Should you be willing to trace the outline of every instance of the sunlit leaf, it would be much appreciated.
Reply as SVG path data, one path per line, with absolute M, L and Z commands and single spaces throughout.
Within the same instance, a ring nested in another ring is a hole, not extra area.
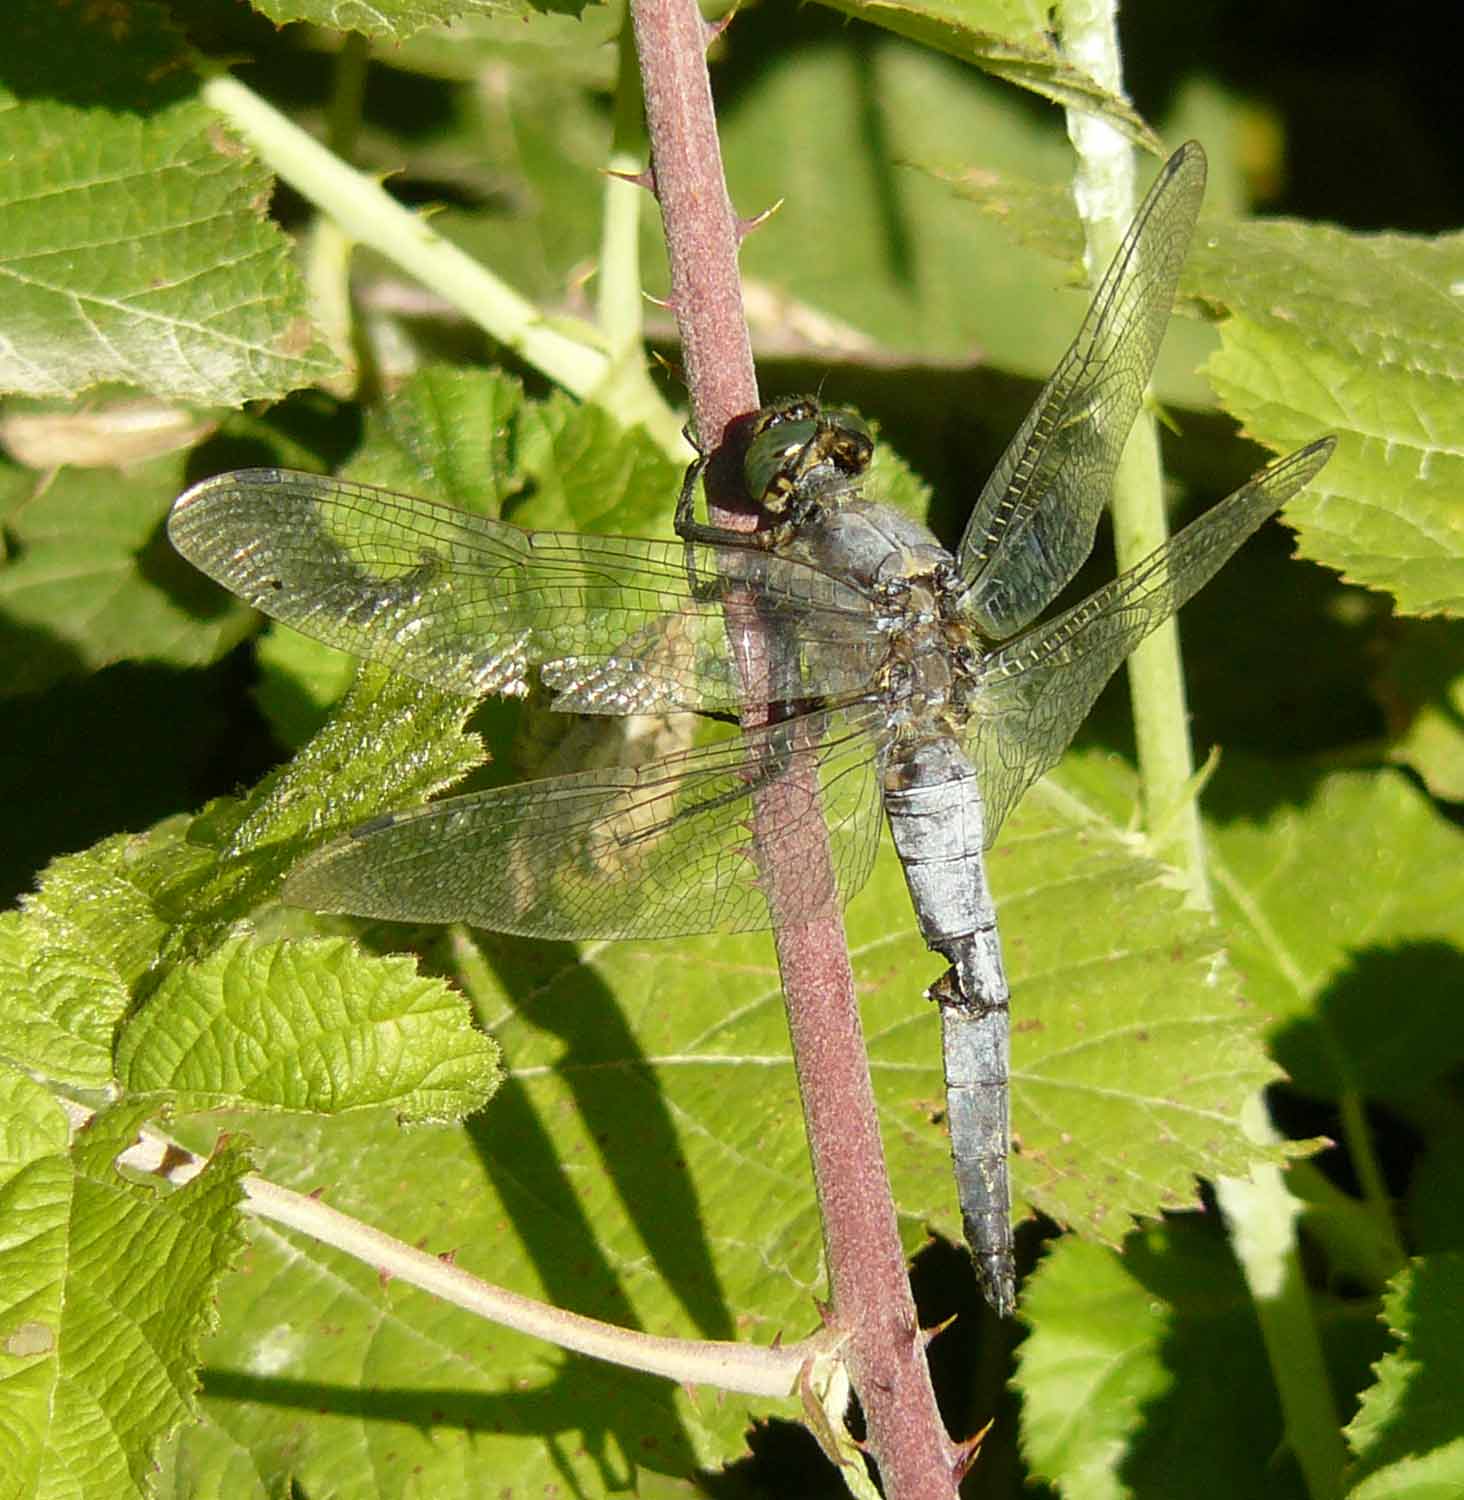
M 5 1420 L 0 1423 L 0 1466 L 10 1494 L 41 1500 L 111 1500 L 122 1494 L 144 1494 L 157 1446 L 195 1411 L 195 1374 L 200 1343 L 216 1321 L 219 1279 L 241 1249 L 237 1208 L 245 1162 L 238 1149 L 224 1148 L 204 1173 L 173 1193 L 129 1182 L 116 1171 L 113 1159 L 133 1141 L 144 1110 L 134 1106 L 99 1116 L 68 1150 L 66 1117 L 38 1085 L 9 1070 L 0 1070 L 0 1114 L 6 1121 L 0 1164 L 0 1196 L 7 1230 L 0 1258 L 5 1311 L 0 1316 L 0 1378 L 6 1391 Z
M 136 1093 L 166 1093 L 184 1110 L 247 1105 L 332 1114 L 385 1105 L 409 1121 L 453 1119 L 473 1113 L 493 1091 L 496 1050 L 487 1038 L 469 1028 L 463 1003 L 442 981 L 421 977 L 409 959 L 361 956 L 344 940 L 256 945 L 234 938 L 197 963 L 178 967 L 168 976 L 119 1038 L 116 1066 L 121 1085 Z
M 276 395 L 332 373 L 317 341 L 284 238 L 267 220 L 270 178 L 193 95 L 192 59 L 158 7 L 140 4 L 122 13 L 26 0 L 9 16 L 7 46 L 27 60 L 23 91 L 0 84 L 0 112 L 7 148 L 0 160 L 0 288 L 7 310 L 5 341 L 0 346 L 0 390 L 67 397 L 103 381 L 125 382 L 162 397 L 226 404 Z
M 1464 476 L 1464 374 L 1455 355 L 1464 344 L 1464 308 L 1456 290 L 1464 279 L 1464 236 L 1354 235 L 1323 225 L 1274 221 L 1202 226 L 1183 288 L 1222 308 L 1221 347 L 1206 370 L 1224 404 L 1253 436 L 1273 447 L 1286 448 L 1325 429 L 1339 432 L 1340 448 L 1317 483 L 1287 509 L 1287 521 L 1298 529 L 1301 554 L 1338 569 L 1348 580 L 1393 593 L 1404 613 L 1459 613 L 1464 607 L 1464 530 L 1457 499 Z

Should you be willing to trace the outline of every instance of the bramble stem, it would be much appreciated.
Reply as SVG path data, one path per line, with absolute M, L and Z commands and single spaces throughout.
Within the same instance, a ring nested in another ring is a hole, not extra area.
M 831 1296 L 830 1327 L 846 1339 L 843 1352 L 866 1419 L 868 1447 L 889 1500 L 954 1500 L 962 1451 L 945 1436 L 936 1408 L 894 1212 L 840 910 L 833 899 L 816 919 L 774 930 L 791 1038 L 822 1217 Z M 729 424 L 759 406 L 735 257 L 740 229 L 726 191 L 704 54 L 706 33 L 694 0 L 635 0 L 632 6 L 657 188 L 665 224 L 672 292 L 698 435 L 709 452 L 721 446 Z M 827 843 L 805 848 L 778 826 L 776 784 L 757 807 L 755 839 L 774 912 L 781 881 L 806 882 L 829 863 Z M 708 470 L 708 512 L 716 525 L 745 528 L 754 522 L 714 458 Z M 759 659 L 758 641 L 751 639 L 749 657 Z

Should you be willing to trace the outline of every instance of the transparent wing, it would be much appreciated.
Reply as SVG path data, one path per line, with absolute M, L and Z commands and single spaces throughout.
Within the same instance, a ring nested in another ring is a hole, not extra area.
M 1319 472 L 1336 445 L 1329 436 L 1274 462 L 1130 570 L 1064 614 L 994 652 L 982 662 L 975 697 L 976 713 L 966 727 L 967 752 L 978 770 L 987 816 L 987 845 L 1027 788 L 1060 759 L 1108 678 L 1137 644 L 1200 589 L 1254 531 Z
M 969 584 L 967 612 L 989 639 L 1003 639 L 1031 622 L 1069 582 L 1091 550 L 1097 521 L 1110 493 L 1115 470 L 1138 411 L 1171 310 L 1175 288 L 1203 196 L 1206 170 L 1203 150 L 1193 141 L 1177 150 L 1156 179 L 1095 295 L 1076 339 L 1055 370 L 980 494 L 958 550 L 959 573 Z
M 838 896 L 845 901 L 866 880 L 878 841 L 882 716 L 871 706 L 848 711 L 822 711 L 633 768 L 609 768 L 466 795 L 371 822 L 309 856 L 287 878 L 284 900 L 318 910 L 413 922 L 461 922 L 503 932 L 553 939 L 664 937 L 767 927 L 771 920 L 752 850 L 753 797 L 772 779 L 778 782 L 784 834 L 794 840 L 827 824 Z M 832 893 L 810 879 L 780 903 L 780 919 L 792 922 L 811 912 Z
M 694 546 L 680 542 L 522 530 L 503 522 L 361 484 L 272 468 L 222 474 L 190 489 L 175 503 L 167 525 L 174 547 L 201 570 L 263 612 L 330 645 L 384 663 L 429 684 L 464 694 L 521 693 L 530 667 L 540 663 L 562 709 L 614 713 L 734 709 L 745 700 L 717 582 L 745 585 L 764 615 L 790 626 L 800 642 L 821 643 L 800 686 L 804 695 L 848 696 L 862 689 L 875 669 L 880 643 L 870 638 L 871 604 L 862 592 L 808 566 L 751 549 Z

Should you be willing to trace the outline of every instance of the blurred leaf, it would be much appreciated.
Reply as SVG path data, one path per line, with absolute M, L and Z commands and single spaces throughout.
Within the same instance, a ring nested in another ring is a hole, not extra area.
M 1328 1284 L 1379 1290 L 1399 1268 L 1399 1240 L 1391 1220 L 1379 1214 L 1374 1204 L 1343 1191 L 1312 1162 L 1293 1164 L 1287 1175 L 1286 1188 L 1302 1208 L 1301 1225 L 1306 1242 L 1322 1251 Z M 1416 1233 L 1417 1225 L 1410 1223 L 1410 1230 Z
M 9 518 L 15 553 L 0 565 L 0 694 L 33 693 L 62 677 L 93 671 L 122 659 L 149 660 L 182 667 L 202 665 L 217 659 L 247 634 L 251 614 L 225 602 L 170 547 L 161 527 L 169 504 L 181 486 L 187 454 L 173 454 L 127 471 L 68 469 L 55 476 Z
M 1400 620 L 1383 642 L 1383 662 L 1372 683 L 1389 720 L 1390 758 L 1415 770 L 1433 796 L 1445 801 L 1464 802 L 1464 629 L 1457 622 Z
M 1464 977 L 1464 840 L 1400 774 L 1339 773 L 1319 778 L 1230 761 L 1207 789 L 1206 809 L 1211 821 L 1211 873 L 1232 959 L 1245 978 L 1248 999 L 1272 1021 L 1276 1056 L 1298 1087 L 1318 1097 L 1412 1095 L 1464 1059 L 1464 1010 L 1452 1002 Z
M 1427 239 L 1395 235 L 1357 235 L 1324 225 L 1279 221 L 1202 225 L 1182 288 L 1223 309 L 1221 347 L 1206 369 L 1224 404 L 1250 434 L 1274 449 L 1287 448 L 1330 428 L 1341 435 L 1339 450 L 1316 483 L 1287 507 L 1286 518 L 1299 532 L 1300 554 L 1337 569 L 1349 580 L 1392 593 L 1406 614 L 1458 613 L 1464 610 L 1464 530 L 1457 498 L 1464 481 L 1464 385 L 1451 353 L 1464 346 L 1464 311 L 1455 290 L 1464 277 L 1464 234 Z
M 787 352 L 789 306 L 800 310 L 805 356 L 857 370 L 914 365 L 949 371 L 985 362 L 1044 377 L 1076 331 L 1084 309 L 1079 295 L 1055 296 L 1052 267 L 1012 253 L 1009 237 L 953 198 L 947 186 L 901 163 L 987 161 L 1002 169 L 1064 173 L 1071 158 L 1058 137 L 1029 116 L 1011 111 L 1009 92 L 973 71 L 892 37 L 851 35 L 773 50 L 739 88 L 729 83 L 719 118 L 729 182 L 739 209 L 751 215 L 782 199 L 780 210 L 742 244 L 743 277 L 775 322 L 753 325 L 754 349 Z M 751 48 L 757 39 L 734 28 L 728 43 L 735 63 L 739 41 Z M 830 402 L 846 398 L 838 378 L 823 393 Z M 814 341 L 820 321 L 830 332 L 827 347 Z M 656 286 L 665 273 L 646 270 L 648 285 Z
M 448 1120 L 471 1114 L 487 1100 L 495 1085 L 497 1049 L 490 1039 L 468 1027 L 463 1002 L 442 981 L 420 977 L 411 959 L 364 957 L 343 939 L 255 945 L 236 937 L 199 962 L 174 969 L 119 1038 L 116 1067 L 121 1085 L 135 1093 L 167 1093 L 184 1109 L 257 1106 L 331 1114 L 387 1104 L 405 1121 Z
M 1066 108 L 1079 109 L 1101 116 L 1123 135 L 1150 150 L 1158 150 L 1157 138 L 1127 100 L 1106 90 L 1065 59 L 1054 41 L 1047 9 L 1018 0 L 824 0 L 824 4 L 972 64 L 1007 82 L 1024 88 Z
M 119 20 L 96 8 L 53 5 L 49 0 L 19 0 L 8 13 L 7 65 L 0 65 L 0 112 L 8 146 L 0 165 L 0 278 L 7 309 L 7 337 L 0 349 L 0 390 L 68 397 L 102 381 L 122 381 L 159 397 L 229 405 L 280 394 L 333 373 L 317 341 L 285 239 L 267 218 L 271 178 L 192 96 L 192 60 L 158 6 L 139 2 Z
M 271 622 L 256 638 L 255 649 L 259 675 L 253 696 L 279 744 L 289 750 L 299 749 L 325 725 L 335 704 L 348 692 L 359 666 L 354 658 L 315 641 L 286 626 Z
M 402 41 L 424 28 L 443 25 L 471 16 L 521 19 L 534 15 L 537 8 L 527 0 L 250 0 L 257 9 L 279 25 L 301 22 L 340 31 L 353 30 L 381 40 Z M 591 0 L 572 0 L 574 10 L 587 6 Z
M 173 1193 L 128 1182 L 116 1170 L 113 1159 L 133 1141 L 145 1109 L 120 1107 L 95 1119 L 68 1153 L 66 1118 L 45 1091 L 12 1071 L 0 1070 L 0 1116 L 6 1120 L 0 1187 L 7 1231 L 0 1259 L 5 1311 L 0 1317 L 0 1376 L 6 1391 L 6 1421 L 0 1424 L 0 1468 L 8 1495 L 33 1500 L 107 1500 L 146 1492 L 157 1444 L 193 1415 L 198 1345 L 215 1323 L 219 1280 L 242 1246 L 238 1228 L 239 1179 L 248 1165 L 238 1150 L 225 1148 L 201 1175 Z
M 114 399 L 90 399 L 79 404 L 11 398 L 0 412 L 0 444 L 18 463 L 44 472 L 64 466 L 119 469 L 195 445 L 218 426 L 214 419 L 179 406 L 150 399 L 119 396 Z
M 1360 1462 L 1361 1476 L 1348 1493 L 1369 1500 L 1443 1500 L 1464 1487 L 1464 1439 L 1461 1435 L 1456 1394 L 1464 1377 L 1460 1348 L 1464 1348 L 1464 1254 L 1454 1253 L 1420 1259 L 1401 1275 L 1384 1303 L 1385 1320 L 1400 1344 L 1376 1365 L 1377 1383 L 1362 1395 L 1362 1405 L 1346 1433 Z
M 1464 1163 L 1464 1122 L 1453 1118 L 1431 1130 L 1425 1147 L 1409 1181 L 1407 1204 L 1410 1242 L 1418 1251 L 1464 1250 L 1464 1193 L 1461 1189 L 1461 1167 Z

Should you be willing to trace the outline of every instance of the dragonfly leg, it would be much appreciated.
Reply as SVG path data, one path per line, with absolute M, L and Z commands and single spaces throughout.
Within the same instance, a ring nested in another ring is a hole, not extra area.
M 695 597 L 702 599 L 716 597 L 719 587 L 716 578 L 703 578 L 698 574 L 693 544 L 732 545 L 744 548 L 760 545 L 754 535 L 697 521 L 694 514 L 696 485 L 710 462 L 710 455 L 698 447 L 697 456 L 687 468 L 674 513 L 673 525 L 676 533 L 687 545 L 685 555 L 685 569 L 689 587 Z M 693 446 L 697 446 L 689 431 L 685 434 Z

